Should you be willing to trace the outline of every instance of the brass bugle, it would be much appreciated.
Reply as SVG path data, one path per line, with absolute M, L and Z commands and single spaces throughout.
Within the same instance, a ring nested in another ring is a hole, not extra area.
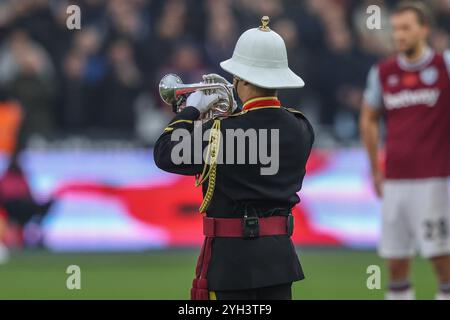
M 219 100 L 211 109 L 207 118 L 219 116 L 224 117 L 231 114 L 234 102 L 233 95 L 233 85 L 229 85 L 222 83 L 204 83 L 184 84 L 179 76 L 175 74 L 166 74 L 161 80 L 159 84 L 159 93 L 162 100 L 166 103 L 172 106 L 178 104 L 182 97 L 199 90 L 209 91 L 210 92 L 216 90 L 223 90 L 227 96 L 227 100 Z

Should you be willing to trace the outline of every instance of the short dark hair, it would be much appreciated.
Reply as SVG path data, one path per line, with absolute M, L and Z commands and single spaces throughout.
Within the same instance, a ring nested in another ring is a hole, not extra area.
M 419 1 L 402 1 L 396 5 L 393 11 L 393 15 L 401 13 L 408 11 L 411 11 L 415 13 L 420 24 L 426 26 L 432 26 L 434 22 L 433 15 L 431 11 L 427 5 L 423 2 Z

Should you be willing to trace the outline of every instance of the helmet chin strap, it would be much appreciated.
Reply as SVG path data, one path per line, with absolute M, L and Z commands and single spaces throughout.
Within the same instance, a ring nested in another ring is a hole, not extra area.
M 241 100 L 238 93 L 238 86 L 240 79 L 236 77 L 235 77 L 233 81 L 233 94 L 235 98 L 239 98 L 239 100 Z

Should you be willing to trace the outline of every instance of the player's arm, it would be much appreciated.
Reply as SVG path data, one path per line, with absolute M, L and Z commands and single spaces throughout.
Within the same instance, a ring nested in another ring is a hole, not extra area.
M 382 196 L 382 180 L 383 178 L 381 170 L 378 163 L 379 129 L 382 100 L 382 94 L 377 67 L 373 67 L 370 71 L 368 76 L 367 87 L 364 93 L 364 99 L 360 115 L 360 130 L 361 138 L 367 152 L 374 184 L 375 190 L 378 196 Z
M 361 110 L 360 121 L 360 126 L 361 138 L 364 145 L 368 154 L 372 174 L 378 174 L 380 170 L 378 164 L 378 157 L 379 135 L 379 124 L 380 116 L 379 111 L 368 105 L 364 102 Z
M 450 49 L 448 49 L 443 52 L 443 54 L 444 60 L 449 77 L 450 75 Z

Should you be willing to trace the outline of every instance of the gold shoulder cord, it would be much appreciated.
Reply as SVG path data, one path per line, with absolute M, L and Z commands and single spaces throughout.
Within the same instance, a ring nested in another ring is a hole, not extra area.
M 200 175 L 196 177 L 195 186 L 197 187 L 201 185 L 209 178 L 208 187 L 202 203 L 199 209 L 200 213 L 204 213 L 208 207 L 212 199 L 215 187 L 216 179 L 217 161 L 219 152 L 220 144 L 220 127 L 221 123 L 219 119 L 215 119 L 211 129 L 206 157 L 204 166 L 203 171 Z

